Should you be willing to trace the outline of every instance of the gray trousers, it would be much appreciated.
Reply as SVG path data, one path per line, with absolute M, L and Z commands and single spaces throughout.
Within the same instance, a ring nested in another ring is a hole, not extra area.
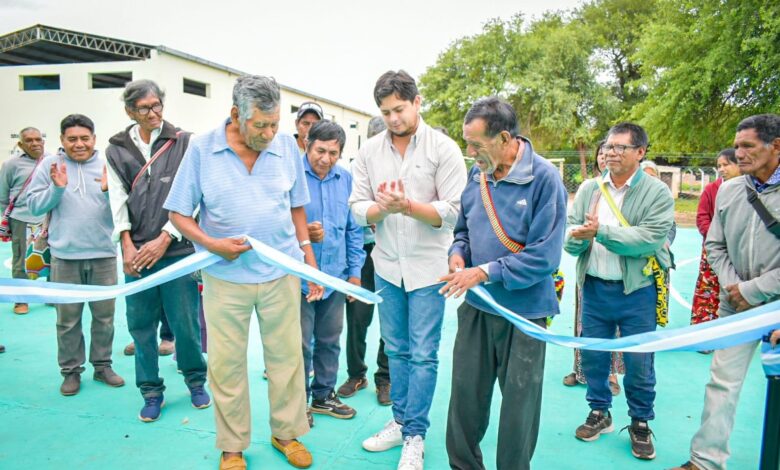
M 56 304 L 57 319 L 58 361 L 63 376 L 83 372 L 85 360 L 85 342 L 82 330 L 82 316 L 84 303 Z M 117 262 L 116 257 L 80 260 L 65 260 L 52 256 L 51 271 L 51 280 L 55 282 L 88 285 L 115 285 L 117 281 Z M 115 299 L 88 302 L 92 316 L 90 350 L 89 361 L 97 372 L 111 365 L 112 344 L 114 333 L 114 325 Z
M 18 279 L 29 279 L 25 269 L 25 260 L 27 248 L 27 222 L 9 218 L 9 227 L 12 233 L 11 239 L 12 245 L 12 277 Z
M 494 384 L 497 378 L 502 395 L 498 432 L 496 466 L 497 470 L 528 469 L 535 449 L 539 429 L 545 356 L 545 343 L 528 337 L 502 317 L 481 311 L 464 302 L 458 309 L 458 329 L 454 345 L 452 383 L 446 433 L 446 445 L 451 469 L 476 470 L 485 468 L 479 445 L 488 427 Z M 541 326 L 545 325 L 545 319 L 531 320 Z

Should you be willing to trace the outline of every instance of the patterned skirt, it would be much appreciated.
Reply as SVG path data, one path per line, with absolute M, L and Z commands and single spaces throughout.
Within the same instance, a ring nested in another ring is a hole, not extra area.
M 707 261 L 706 251 L 703 248 L 700 262 L 699 273 L 696 284 L 695 289 L 692 307 L 691 324 L 697 324 L 709 321 L 718 318 L 719 298 L 720 287 L 717 276 Z
M 582 330 L 582 302 L 580 290 L 578 286 L 575 291 L 575 336 L 580 337 Z M 619 352 L 613 352 L 611 356 L 611 375 L 621 374 L 625 374 L 625 367 L 623 359 L 623 353 Z M 577 381 L 582 384 L 586 383 L 585 377 L 582 366 L 580 349 L 574 349 L 574 371 Z M 616 333 L 616 337 L 620 336 L 619 329 Z

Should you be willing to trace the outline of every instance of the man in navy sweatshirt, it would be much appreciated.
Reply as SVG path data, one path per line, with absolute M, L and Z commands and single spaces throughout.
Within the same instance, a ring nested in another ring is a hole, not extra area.
M 462 197 L 460 214 L 454 230 L 454 241 L 449 251 L 449 274 L 441 279 L 447 283 L 439 291 L 446 296 L 458 297 L 476 285 L 483 284 L 499 304 L 544 327 L 547 317 L 560 313 L 552 274 L 560 264 L 566 219 L 566 191 L 555 167 L 535 153 L 529 140 L 519 135 L 516 114 L 511 105 L 495 96 L 478 100 L 466 114 L 463 131 L 468 153 L 475 161 Z M 494 384 L 497 378 L 503 396 L 500 414 L 496 463 L 498 469 L 529 469 L 539 429 L 545 350 L 545 344 L 525 335 L 469 291 L 458 311 L 458 329 L 454 345 L 452 381 L 446 436 L 449 464 L 454 469 L 485 469 L 479 444 L 488 425 Z
M 113 223 L 108 199 L 105 161 L 94 148 L 95 144 L 94 123 L 86 116 L 72 113 L 61 121 L 61 142 L 63 149 L 56 155 L 44 158 L 36 172 L 30 185 L 27 203 L 31 213 L 36 217 L 50 212 L 49 240 L 51 254 L 51 280 L 55 282 L 90 285 L 115 285 L 117 281 L 116 247 L 112 239 Z M 66 396 L 75 395 L 80 390 L 80 378 L 85 360 L 85 344 L 81 322 L 84 303 L 57 304 L 57 325 L 58 359 L 64 380 L 59 392 Z M 124 380 L 113 371 L 111 358 L 114 327 L 115 299 L 90 302 L 92 321 L 89 359 L 94 369 L 93 379 L 116 388 L 125 384 Z

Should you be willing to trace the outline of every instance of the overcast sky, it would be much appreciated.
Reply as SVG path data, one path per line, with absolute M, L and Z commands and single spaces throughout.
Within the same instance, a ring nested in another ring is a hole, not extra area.
M 154 45 L 163 45 L 247 72 L 274 76 L 281 83 L 373 113 L 376 109 L 371 94 L 376 78 L 387 70 L 403 68 L 417 78 L 436 61 L 437 55 L 456 39 L 479 32 L 487 20 L 498 17 L 507 19 L 520 11 L 528 18 L 538 17 L 546 10 L 555 9 L 568 10 L 581 4 L 581 0 L 472 0 L 397 0 L 382 2 L 351 0 L 338 1 L 278 0 L 271 2 L 259 0 L 216 1 L 196 0 L 0 0 L 0 35 L 39 24 Z

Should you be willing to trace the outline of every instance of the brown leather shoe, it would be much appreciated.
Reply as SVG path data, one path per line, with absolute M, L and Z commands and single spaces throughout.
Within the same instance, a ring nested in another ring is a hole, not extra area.
M 691 462 L 689 461 L 678 467 L 671 468 L 670 470 L 703 470 Z
M 123 378 L 115 373 L 111 367 L 106 367 L 101 370 L 96 370 L 93 375 L 93 378 L 95 381 L 102 382 L 112 387 L 120 387 L 125 385 L 125 382 Z
M 161 340 L 158 351 L 160 356 L 167 356 L 173 354 L 175 350 L 175 343 L 171 341 L 165 340 Z
M 284 454 L 287 459 L 288 463 L 297 468 L 309 468 L 312 464 L 312 455 L 301 443 L 295 440 L 286 446 L 282 446 L 282 445 L 277 438 L 272 436 L 271 440 L 272 446 L 283 454 Z
M 246 462 L 243 456 L 244 455 L 236 456 L 235 455 L 225 459 L 222 456 L 220 459 L 220 463 L 219 470 L 246 470 L 247 466 Z
M 133 356 L 135 353 L 135 344 L 136 343 L 132 342 L 125 347 L 123 351 L 124 355 L 129 356 Z
M 79 392 L 80 388 L 80 373 L 73 373 L 65 376 L 62 384 L 60 388 L 61 394 L 65 396 L 71 396 L 75 395 Z
M 356 392 L 367 387 L 368 383 L 367 379 L 364 377 L 350 377 L 337 389 L 337 396 L 344 398 L 348 398 L 354 396 Z
M 24 303 L 15 303 L 13 309 L 13 313 L 20 315 L 29 313 L 29 308 L 28 304 Z
M 579 384 L 579 383 L 576 377 L 576 373 L 572 372 L 564 377 L 563 380 L 563 384 L 566 386 L 575 386 Z
M 379 404 L 383 406 L 387 406 L 392 405 L 392 401 L 390 397 L 390 392 L 391 384 L 387 383 L 388 384 L 380 384 L 376 385 L 376 390 L 377 400 Z

